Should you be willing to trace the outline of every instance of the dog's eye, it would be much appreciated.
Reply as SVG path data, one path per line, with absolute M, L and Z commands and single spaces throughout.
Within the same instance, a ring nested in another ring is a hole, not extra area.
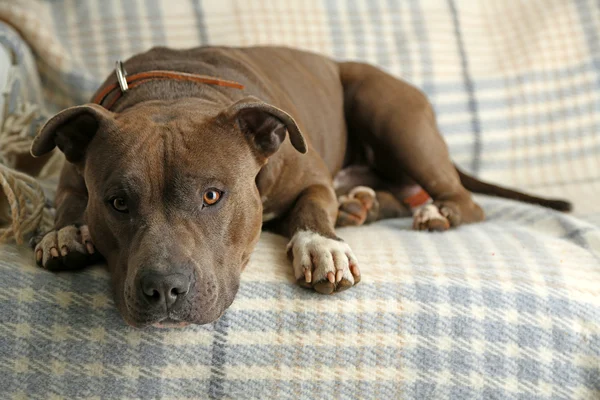
M 119 212 L 123 213 L 127 213 L 128 211 L 128 207 L 125 199 L 120 197 L 117 197 L 110 200 L 111 204 L 114 209 Z
M 209 189 L 205 191 L 203 195 L 203 199 L 204 205 L 210 206 L 216 204 L 220 199 L 223 193 L 215 189 Z

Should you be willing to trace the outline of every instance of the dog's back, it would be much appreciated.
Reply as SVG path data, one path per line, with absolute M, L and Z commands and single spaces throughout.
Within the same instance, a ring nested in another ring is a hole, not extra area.
M 313 150 L 317 152 L 329 169 L 331 174 L 335 174 L 342 166 L 346 151 L 347 135 L 344 117 L 344 95 L 339 73 L 339 64 L 324 56 L 295 49 L 279 47 L 254 47 L 240 48 L 207 46 L 183 50 L 177 50 L 164 47 L 157 47 L 133 57 L 125 62 L 125 68 L 130 75 L 141 72 L 155 70 L 171 70 L 217 77 L 241 83 L 245 87 L 242 92 L 223 90 L 224 95 L 233 97 L 233 101 L 245 95 L 253 95 L 290 113 L 295 119 Z M 115 107 L 115 111 L 127 108 L 141 99 L 201 96 L 206 87 L 192 83 L 166 81 L 147 87 L 139 87 Z M 115 80 L 111 75 L 101 87 Z

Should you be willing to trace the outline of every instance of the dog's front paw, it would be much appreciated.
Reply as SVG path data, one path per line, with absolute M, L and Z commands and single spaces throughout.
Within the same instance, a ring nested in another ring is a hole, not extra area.
M 72 225 L 58 230 L 53 230 L 45 234 L 37 243 L 34 251 L 37 264 L 42 267 L 50 270 L 73 269 L 83 267 L 92 263 L 97 257 L 97 253 L 91 239 L 87 225 L 84 225 L 79 227 Z
M 287 247 L 288 255 L 292 260 L 295 276 L 301 286 L 312 288 L 320 293 L 327 294 L 344 291 L 361 281 L 357 260 L 349 246 L 343 241 L 325 237 L 315 232 L 307 231 L 299 231 L 293 237 Z

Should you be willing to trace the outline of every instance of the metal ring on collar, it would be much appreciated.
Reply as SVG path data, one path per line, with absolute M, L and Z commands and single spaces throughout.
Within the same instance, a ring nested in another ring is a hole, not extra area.
M 125 93 L 128 89 L 128 84 L 126 79 L 127 73 L 124 68 L 123 64 L 121 60 L 117 60 L 115 66 L 115 71 L 120 88 L 123 93 Z

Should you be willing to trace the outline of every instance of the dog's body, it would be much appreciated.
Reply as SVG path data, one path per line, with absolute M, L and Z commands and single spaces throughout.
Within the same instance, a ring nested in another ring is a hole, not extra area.
M 93 261 L 97 249 L 106 259 L 114 281 L 117 303 L 127 322 L 137 326 L 160 323 L 206 323 L 217 319 L 232 302 L 243 270 L 258 239 L 263 220 L 291 239 L 288 249 L 298 283 L 326 294 L 351 288 L 361 277 L 352 250 L 334 234 L 336 225 L 358 225 L 368 221 L 414 213 L 414 228 L 436 230 L 482 220 L 485 216 L 462 183 L 477 191 L 539 203 L 554 208 L 567 208 L 566 203 L 535 198 L 482 183 L 458 172 L 451 161 L 428 101 L 420 91 L 372 66 L 358 63 L 339 63 L 318 55 L 282 48 L 237 48 L 205 47 L 186 51 L 158 48 L 132 58 L 125 65 L 129 75 L 152 70 L 168 70 L 224 78 L 244 85 L 244 90 L 177 80 L 151 80 L 130 90 L 108 110 L 96 105 L 75 106 L 60 113 L 44 126 L 32 148 L 33 155 L 45 154 L 57 145 L 67 156 L 57 194 L 56 229 L 44 236 L 35 249 L 38 263 L 50 269 L 80 267 Z M 422 187 L 433 200 L 433 204 L 412 210 L 404 198 L 418 193 Z M 117 80 L 111 75 L 102 87 Z

